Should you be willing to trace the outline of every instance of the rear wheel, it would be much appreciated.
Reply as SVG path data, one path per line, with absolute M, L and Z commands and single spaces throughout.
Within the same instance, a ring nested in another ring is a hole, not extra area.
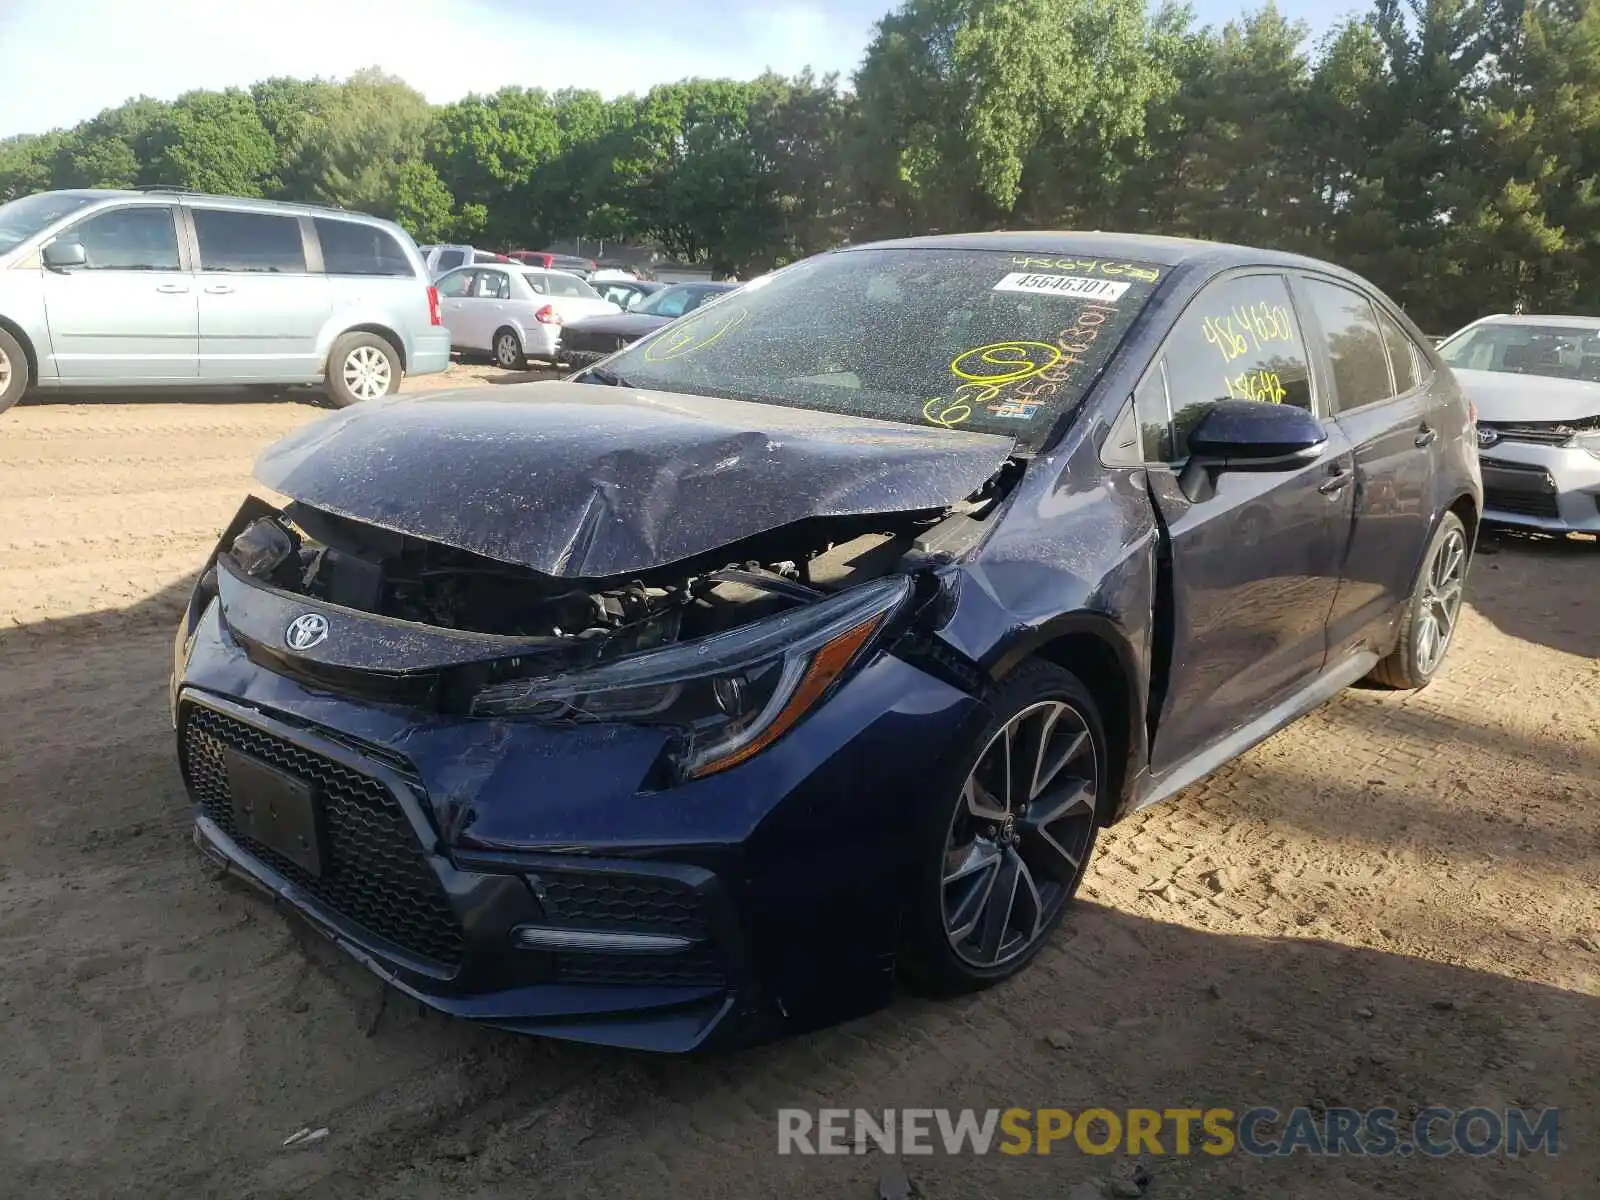
M 494 355 L 497 365 L 506 370 L 519 370 L 525 368 L 527 359 L 521 340 L 514 329 L 504 328 L 497 332 L 494 341 Z
M 1060 921 L 1085 872 L 1093 847 L 1109 762 L 1098 708 L 1082 682 L 1063 668 L 1038 659 L 1019 668 L 1004 683 L 992 703 L 993 714 L 929 815 L 908 924 L 907 972 L 926 990 L 944 994 L 977 990 L 1016 974 L 1031 960 Z
M 330 354 L 326 388 L 335 407 L 343 407 L 391 394 L 398 390 L 403 373 L 398 353 L 391 344 L 379 336 L 368 333 L 351 333 L 341 337 L 336 341 Z
M 1398 647 L 1375 667 L 1368 677 L 1382 686 L 1413 691 L 1427 685 L 1437 673 L 1451 644 L 1459 618 L 1469 557 L 1465 527 L 1455 514 L 1447 511 L 1426 554 L 1406 612 Z
M 22 396 L 30 383 L 28 362 L 25 352 L 17 339 L 4 329 L 0 329 L 0 413 L 12 407 Z

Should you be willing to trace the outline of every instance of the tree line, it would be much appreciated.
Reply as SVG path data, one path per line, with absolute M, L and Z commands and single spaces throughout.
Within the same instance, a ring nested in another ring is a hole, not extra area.
M 1123 229 L 1235 241 L 1303 252 L 1338 262 L 1374 279 L 1430 330 L 1447 330 L 1489 310 L 1600 311 L 1600 0 L 1377 0 L 1308 46 L 1304 28 L 1268 5 L 1218 29 L 1197 27 L 1189 8 L 1170 3 L 1151 12 L 1143 0 L 909 0 L 881 20 L 850 87 L 834 76 L 681 81 L 609 101 L 596 91 L 512 87 L 435 107 L 402 81 L 370 70 L 341 81 L 274 78 L 244 90 L 190 92 L 169 103 L 140 97 L 69 129 L 0 140 L 0 201 L 46 188 L 175 185 L 222 193 L 326 202 L 396 218 L 420 240 L 532 248 L 563 237 L 649 240 L 673 256 L 745 276 L 848 241 L 940 231 L 1011 228 Z

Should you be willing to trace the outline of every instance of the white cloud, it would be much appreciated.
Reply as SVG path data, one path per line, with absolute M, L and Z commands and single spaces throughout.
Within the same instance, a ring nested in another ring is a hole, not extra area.
M 849 5 L 856 13 L 835 15 L 839 5 L 799 2 L 769 5 L 671 2 L 631 5 L 611 0 L 571 7 L 486 0 L 87 0 L 0 0 L 0 40 L 7 62 L 0 88 L 0 136 L 70 125 L 142 93 L 166 100 L 195 88 L 245 87 L 271 75 L 336 77 L 373 65 L 403 78 L 436 103 L 505 86 L 588 86 L 614 95 L 689 76 L 751 77 L 767 67 L 790 74 L 810 64 L 819 72 L 853 70 L 870 36 L 873 5 Z

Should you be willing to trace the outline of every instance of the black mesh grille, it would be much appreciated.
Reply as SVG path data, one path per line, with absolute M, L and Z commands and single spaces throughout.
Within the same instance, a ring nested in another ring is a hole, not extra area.
M 1514 491 L 1506 489 L 1486 488 L 1484 502 L 1486 509 L 1558 520 L 1560 515 L 1556 496 L 1552 494 L 1532 492 Z
M 560 954 L 557 960 L 557 975 L 566 982 L 703 985 L 721 985 L 727 981 L 726 957 L 715 941 L 703 898 L 689 885 L 669 878 L 588 873 L 539 872 L 535 886 L 549 924 L 594 930 L 668 934 L 694 939 L 698 945 L 679 954 L 655 956 Z
M 199 806 L 245 850 L 317 899 L 330 910 L 415 956 L 447 966 L 458 965 L 464 952 L 462 930 L 439 881 L 426 860 L 403 810 L 382 782 L 245 723 L 203 707 L 191 705 L 184 709 L 183 735 L 190 787 Z M 314 785 L 320 793 L 328 846 L 322 876 L 316 876 L 236 829 L 223 748 L 243 752 Z

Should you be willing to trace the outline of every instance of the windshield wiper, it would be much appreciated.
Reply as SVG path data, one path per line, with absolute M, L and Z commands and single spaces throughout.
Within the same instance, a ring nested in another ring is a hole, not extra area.
M 611 386 L 624 387 L 634 386 L 622 376 L 606 368 L 595 366 L 587 369 L 580 378 L 587 379 L 592 379 Z

